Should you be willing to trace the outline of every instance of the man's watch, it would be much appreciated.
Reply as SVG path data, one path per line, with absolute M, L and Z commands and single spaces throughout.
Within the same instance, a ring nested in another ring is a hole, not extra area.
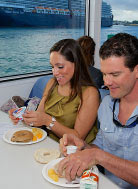
M 56 121 L 56 120 L 52 115 L 52 121 L 48 127 L 47 127 L 50 131 L 51 129 L 54 125 Z

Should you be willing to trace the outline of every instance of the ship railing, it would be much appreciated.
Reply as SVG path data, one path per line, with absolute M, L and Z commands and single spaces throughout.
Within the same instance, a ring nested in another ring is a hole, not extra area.
M 5 7 L 7 8 L 0 7 L 0 9 L 4 10 L 5 13 L 15 13 L 13 14 L 19 13 L 17 14 L 22 13 L 24 12 L 24 9 L 22 8 L 17 8 L 13 7 L 15 8 L 11 7 Z
M 70 12 L 65 12 L 65 15 L 70 15 Z
M 66 15 L 70 15 L 70 13 L 69 9 L 59 9 L 55 8 L 41 7 L 35 7 L 33 11 L 32 12 L 42 13 L 49 14 L 57 14 Z M 79 13 L 78 14 L 79 16 Z
M 33 12 L 34 10 L 34 8 L 25 8 L 25 12 Z
M 59 14 L 68 15 L 70 15 L 70 13 L 69 9 L 57 9 L 59 10 Z
M 77 16 L 85 16 L 85 12 L 83 10 L 79 10 L 73 9 L 72 11 L 72 15 Z
M 44 10 L 40 9 L 41 10 L 37 9 L 37 13 L 44 13 Z

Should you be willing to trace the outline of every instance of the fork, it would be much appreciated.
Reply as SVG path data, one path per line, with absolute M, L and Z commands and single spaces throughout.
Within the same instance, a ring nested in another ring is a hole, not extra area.
M 75 180 L 71 181 L 66 181 L 66 184 L 79 184 L 80 182 L 80 178 L 76 178 Z

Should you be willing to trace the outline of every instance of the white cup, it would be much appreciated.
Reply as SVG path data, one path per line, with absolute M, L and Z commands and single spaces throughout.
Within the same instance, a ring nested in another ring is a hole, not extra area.
M 75 153 L 77 150 L 77 146 L 71 145 L 70 145 L 66 147 L 67 149 L 67 154 Z

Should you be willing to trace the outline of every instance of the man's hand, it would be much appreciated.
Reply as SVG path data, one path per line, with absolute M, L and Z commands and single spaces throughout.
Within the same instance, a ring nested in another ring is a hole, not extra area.
M 60 139 L 60 149 L 64 156 L 67 156 L 67 151 L 66 146 L 70 145 L 74 145 L 77 146 L 77 150 L 79 151 L 83 149 L 84 149 L 85 145 L 85 142 L 84 141 L 73 134 L 65 134 L 64 133 L 63 138 Z
M 74 180 L 76 177 L 76 176 L 80 177 L 85 170 L 88 169 L 89 169 L 94 165 L 98 164 L 98 161 L 96 160 L 97 154 L 99 150 L 98 148 L 92 147 L 91 149 L 87 149 L 80 151 L 76 152 L 76 153 L 68 155 L 67 157 L 60 161 L 58 169 L 59 174 L 63 175 L 62 174 L 63 170 L 65 171 L 65 176 L 68 181 Z

